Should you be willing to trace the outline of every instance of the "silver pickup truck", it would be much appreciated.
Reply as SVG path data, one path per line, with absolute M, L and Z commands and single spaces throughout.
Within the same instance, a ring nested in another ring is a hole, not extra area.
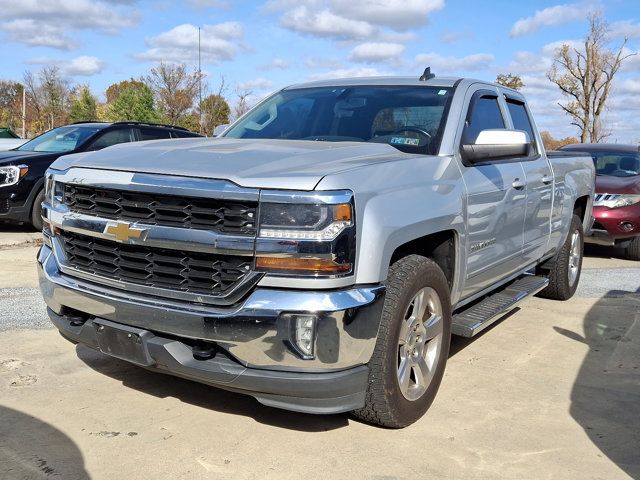
M 591 157 L 571 154 L 546 154 L 523 95 L 513 90 L 477 80 L 434 77 L 427 72 L 420 78 L 372 78 L 315 82 L 286 88 L 266 99 L 216 138 L 145 142 L 63 157 L 52 165 L 46 177 L 44 244 L 38 255 L 40 286 L 52 321 L 64 337 L 141 366 L 253 396 L 262 404 L 303 412 L 328 413 L 351 411 L 364 420 L 391 427 L 404 427 L 421 417 L 434 399 L 446 365 L 451 335 L 473 336 L 532 294 L 565 301 L 574 294 L 580 277 L 584 234 L 591 222 L 595 170 Z

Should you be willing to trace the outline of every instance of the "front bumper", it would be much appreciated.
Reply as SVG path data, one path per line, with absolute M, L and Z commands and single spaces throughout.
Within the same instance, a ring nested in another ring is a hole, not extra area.
M 62 273 L 50 248 L 44 245 L 38 255 L 40 286 L 52 321 L 65 337 L 111 354 L 111 350 L 99 344 L 96 330 L 107 322 L 144 339 L 142 348 L 147 362 L 133 361 L 146 367 L 227 389 L 251 394 L 263 404 L 312 413 L 328 413 L 352 410 L 363 406 L 368 374 L 367 364 L 375 346 L 384 297 L 384 287 L 376 286 L 333 291 L 298 291 L 256 288 L 240 305 L 227 308 L 173 301 L 106 288 Z M 282 312 L 311 312 L 318 315 L 315 359 L 303 360 L 290 345 L 291 335 L 290 327 L 281 316 Z M 215 345 L 216 356 L 207 360 L 194 360 L 192 346 L 199 341 Z M 85 323 L 77 322 L 79 314 Z
M 603 206 L 594 206 L 593 213 L 595 222 L 590 236 L 585 237 L 585 242 L 599 245 L 612 246 L 629 241 L 640 234 L 640 204 L 635 204 L 626 207 L 616 208 L 610 208 Z

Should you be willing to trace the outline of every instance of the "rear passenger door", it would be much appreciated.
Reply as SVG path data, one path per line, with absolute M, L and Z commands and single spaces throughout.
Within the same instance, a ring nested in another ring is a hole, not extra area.
M 87 151 L 93 151 L 100 150 L 107 147 L 118 144 L 131 142 L 136 140 L 135 133 L 132 127 L 127 127 L 123 128 L 115 128 L 99 134 L 97 136 L 86 148 Z
M 551 215 L 554 180 L 550 164 L 546 156 L 541 154 L 541 149 L 531 117 L 523 97 L 509 91 L 504 97 L 509 114 L 510 128 L 527 132 L 531 142 L 530 156 L 520 158 L 525 177 L 527 198 L 524 220 L 523 263 L 530 263 L 539 259 L 545 254 L 551 230 Z
M 461 161 L 462 176 L 468 192 L 466 213 L 467 235 L 466 247 L 467 267 L 463 298 L 490 286 L 521 268 L 522 262 L 521 255 L 523 243 L 523 223 L 526 201 L 526 192 L 520 185 L 524 179 L 524 173 L 520 161 L 494 161 L 489 159 L 481 164 L 466 165 Z M 487 87 L 479 87 L 467 93 L 468 105 L 459 145 L 466 143 L 474 143 L 482 129 L 508 129 L 507 116 L 500 102 L 498 91 Z

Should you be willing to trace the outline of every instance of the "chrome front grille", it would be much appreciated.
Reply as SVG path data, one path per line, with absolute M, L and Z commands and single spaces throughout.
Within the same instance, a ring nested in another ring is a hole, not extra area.
M 223 234 L 253 236 L 256 232 L 255 224 L 256 220 L 257 202 L 213 199 L 204 197 L 193 197 L 111 189 L 82 185 L 64 184 L 63 203 L 73 212 L 108 219 L 136 222 L 143 224 L 215 231 Z
M 124 244 L 89 236 L 63 231 L 59 237 L 65 254 L 67 266 L 82 272 L 122 282 L 150 287 L 174 290 L 187 293 L 220 296 L 234 289 L 250 272 L 252 261 L 251 257 L 245 257 L 153 248 L 140 245 Z

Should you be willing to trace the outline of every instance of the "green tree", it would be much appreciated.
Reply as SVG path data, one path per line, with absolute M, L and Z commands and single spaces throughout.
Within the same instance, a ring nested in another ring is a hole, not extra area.
M 499 74 L 496 79 L 496 83 L 507 87 L 516 90 L 520 90 L 525 86 L 520 76 L 509 73 L 507 74 Z
M 218 94 L 212 94 L 203 99 L 200 105 L 200 110 L 202 121 L 202 133 L 208 136 L 212 136 L 213 132 L 217 126 L 221 125 L 228 124 L 230 116 L 231 110 L 227 102 L 223 96 Z
M 112 85 L 107 89 L 106 95 L 108 103 L 106 109 L 105 115 L 108 120 L 113 121 L 126 121 L 157 122 L 159 118 L 158 114 L 154 106 L 154 97 L 153 92 L 148 86 L 141 82 L 133 80 L 131 80 Z
M 69 119 L 72 123 L 84 121 L 95 121 L 97 118 L 97 102 L 87 85 L 82 85 L 73 97 L 71 101 L 71 106 L 69 115 Z

